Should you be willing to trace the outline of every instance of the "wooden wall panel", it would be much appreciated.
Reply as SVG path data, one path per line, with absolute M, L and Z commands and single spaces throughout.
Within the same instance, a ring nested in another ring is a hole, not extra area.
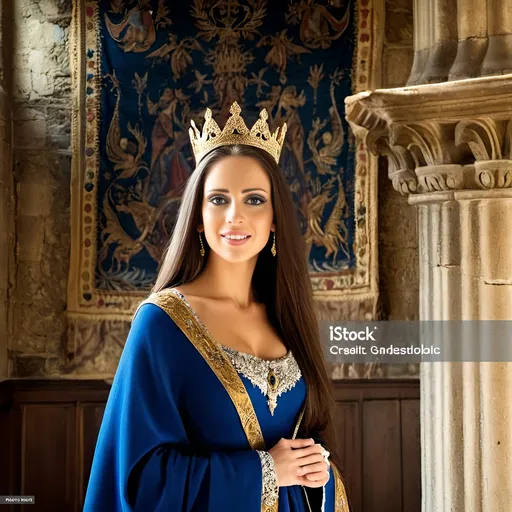
M 21 466 L 21 495 L 32 495 L 36 497 L 36 504 L 57 511 L 73 510 L 75 495 L 74 487 L 76 480 L 76 434 L 75 407 L 71 404 L 48 405 L 44 404 L 28 404 L 22 406 L 22 443 Z M 21 510 L 26 511 L 35 510 L 33 505 L 21 506 Z M 54 482 L 60 483 L 57 487 Z
M 79 484 L 78 496 L 79 502 L 79 508 L 82 509 L 85 497 L 96 443 L 105 407 L 105 404 L 99 403 L 83 403 L 81 406 L 81 435 L 80 458 L 81 458 Z
M 402 412 L 401 419 L 402 442 L 403 500 L 403 508 L 404 512 L 411 510 L 420 510 L 420 503 L 417 498 L 421 496 L 421 466 L 416 462 L 421 460 L 420 445 L 420 405 L 419 400 L 402 400 L 401 405 Z
M 361 485 L 362 465 L 361 454 L 362 456 L 361 435 L 361 413 L 359 400 L 350 402 L 337 402 L 336 421 L 339 438 L 340 450 L 340 457 L 343 462 L 343 474 L 345 484 L 350 491 L 350 502 L 352 507 L 357 510 L 362 510 L 362 504 L 361 500 L 362 490 Z
M 10 441 L 10 413 L 9 409 L 6 405 L 1 403 L 1 397 L 0 399 L 0 495 L 9 495 L 10 485 L 9 478 L 11 462 L 10 449 L 11 444 Z
M 343 474 L 349 495 L 352 512 L 421 512 L 421 488 L 419 394 L 419 380 L 352 380 L 350 381 L 338 381 L 334 383 L 334 392 L 337 403 L 337 426 L 340 442 L 340 457 L 343 462 L 344 470 Z
M 376 401 L 372 400 L 364 403 L 363 414 L 363 453 L 362 457 L 363 469 L 363 512 L 379 512 L 385 503 L 386 512 L 402 512 L 402 501 L 401 497 L 402 481 L 400 415 L 400 404 L 398 400 L 385 400 Z
M 3 381 L 0 387 L 0 494 L 35 494 L 37 505 L 25 507 L 28 512 L 48 511 L 53 512 L 63 511 L 78 512 L 82 509 L 96 442 L 110 388 L 107 383 L 95 381 Z M 419 424 L 419 381 L 363 380 L 333 382 L 337 405 L 336 418 L 340 449 L 339 455 L 343 463 L 343 474 L 353 512 L 417 512 L 421 511 Z M 4 506 L 1 512 L 17 512 L 21 507 Z

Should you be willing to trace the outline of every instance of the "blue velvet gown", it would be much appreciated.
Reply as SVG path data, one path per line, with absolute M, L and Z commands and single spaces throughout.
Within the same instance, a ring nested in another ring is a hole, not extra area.
M 337 470 L 331 469 L 330 479 L 324 488 L 306 490 L 300 486 L 280 487 L 278 501 L 272 509 L 262 505 L 262 471 L 260 458 L 255 450 L 268 450 L 282 438 L 293 438 L 306 397 L 306 387 L 302 376 L 293 388 L 280 395 L 273 416 L 262 392 L 234 368 L 226 354 L 212 338 L 183 296 L 172 290 L 164 290 L 144 301 L 137 311 L 110 391 L 97 441 L 84 507 L 85 512 L 145 511 L 188 512 L 259 512 L 263 510 L 285 512 L 348 512 L 345 491 Z

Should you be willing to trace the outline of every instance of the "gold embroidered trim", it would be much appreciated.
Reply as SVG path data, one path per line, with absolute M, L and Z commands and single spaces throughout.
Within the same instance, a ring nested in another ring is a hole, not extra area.
M 331 461 L 331 466 L 334 477 L 335 493 L 335 501 L 334 512 L 350 512 L 348 501 L 344 484 L 339 471 Z
M 265 444 L 259 423 L 250 398 L 242 381 L 224 351 L 214 342 L 183 301 L 170 290 L 163 290 L 149 296 L 140 306 L 145 303 L 151 303 L 158 306 L 167 313 L 194 346 L 203 357 L 224 387 L 232 400 L 237 411 L 249 444 L 253 450 L 265 450 Z

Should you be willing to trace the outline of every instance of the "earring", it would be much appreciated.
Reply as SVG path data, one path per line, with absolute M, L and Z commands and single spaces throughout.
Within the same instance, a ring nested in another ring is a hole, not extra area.
M 273 234 L 273 244 L 271 248 L 271 252 L 274 257 L 276 256 L 276 252 L 275 237 L 275 231 Z
M 201 247 L 200 250 L 200 254 L 203 258 L 205 254 L 205 251 L 202 240 L 201 234 L 199 231 L 199 238 Z

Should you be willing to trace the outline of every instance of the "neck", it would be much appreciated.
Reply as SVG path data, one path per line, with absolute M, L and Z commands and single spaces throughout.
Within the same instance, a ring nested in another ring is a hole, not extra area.
M 196 285 L 202 288 L 210 298 L 218 299 L 231 300 L 241 309 L 247 309 L 253 304 L 254 300 L 252 289 L 252 278 L 257 260 L 257 256 L 250 260 L 236 263 L 228 262 L 211 251 L 207 264 L 201 273 L 196 279 Z

